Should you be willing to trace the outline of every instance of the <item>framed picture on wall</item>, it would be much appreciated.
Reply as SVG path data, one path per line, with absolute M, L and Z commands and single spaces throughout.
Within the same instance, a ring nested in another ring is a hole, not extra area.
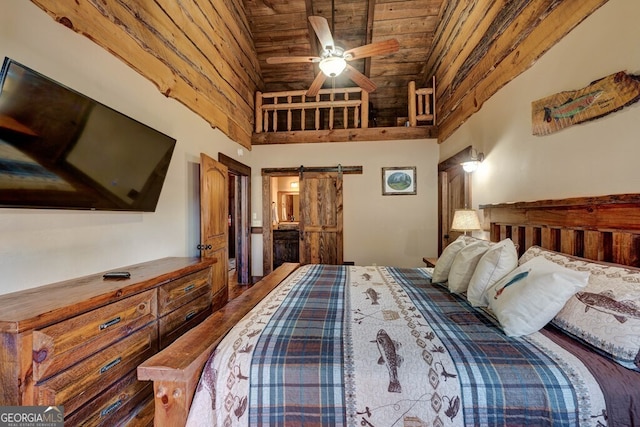
M 416 167 L 382 167 L 382 195 L 417 195 L 416 171 Z

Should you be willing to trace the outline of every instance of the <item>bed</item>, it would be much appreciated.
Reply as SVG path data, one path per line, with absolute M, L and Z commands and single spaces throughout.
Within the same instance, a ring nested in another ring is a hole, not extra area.
M 443 252 L 434 269 L 368 266 L 284 265 L 247 293 L 138 369 L 139 380 L 154 379 L 156 425 L 318 425 L 403 426 L 508 425 L 638 425 L 640 390 L 638 328 L 640 270 L 622 265 L 638 263 L 638 226 L 635 222 L 640 198 L 631 195 L 481 206 L 490 226 L 492 244 L 465 239 L 455 256 Z M 504 253 L 507 246 L 509 271 L 480 293 L 474 288 L 456 289 L 458 282 L 485 283 L 486 268 L 480 268 L 485 253 Z M 580 321 L 593 321 L 593 314 L 607 318 L 606 328 L 618 335 L 631 331 L 631 338 L 622 336 L 622 344 L 607 342 L 607 332 L 586 330 Z M 617 291 L 626 295 L 618 307 L 608 306 Z M 451 258 L 446 281 L 432 280 L 443 274 L 445 259 Z M 514 316 L 508 314 L 518 297 L 523 311 Z M 534 304 L 540 294 L 551 298 L 540 307 Z M 550 319 L 539 313 L 556 304 Z M 476 300 L 484 295 L 488 305 Z M 516 320 L 525 313 L 526 322 Z M 550 276 L 556 288 L 549 288 Z M 566 299 L 555 297 L 566 292 Z

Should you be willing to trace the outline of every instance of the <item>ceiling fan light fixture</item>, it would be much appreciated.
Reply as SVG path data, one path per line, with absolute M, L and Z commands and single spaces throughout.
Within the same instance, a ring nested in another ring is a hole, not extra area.
M 342 73 L 346 67 L 346 61 L 343 57 L 339 56 L 328 56 L 320 61 L 319 66 L 321 70 L 326 76 L 331 77 L 335 77 Z

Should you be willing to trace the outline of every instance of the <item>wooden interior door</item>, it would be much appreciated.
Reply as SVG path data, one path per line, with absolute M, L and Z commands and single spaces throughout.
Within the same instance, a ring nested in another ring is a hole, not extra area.
M 200 178 L 201 182 L 200 195 L 201 204 L 200 208 L 201 214 L 201 258 L 216 258 L 217 262 L 213 266 L 213 273 L 212 282 L 214 298 L 213 305 L 214 310 L 227 303 L 228 297 L 228 173 L 227 167 L 206 155 L 201 153 Z
M 469 173 L 466 173 L 460 163 L 470 157 L 471 146 L 439 164 L 439 232 L 438 253 L 440 254 L 447 245 L 456 239 L 463 233 L 450 230 L 455 210 L 471 206 L 471 177 Z
M 326 172 L 300 171 L 300 219 L 299 223 L 300 243 L 299 252 L 301 264 L 331 264 L 338 265 L 343 263 L 343 196 L 342 187 L 343 177 L 341 172 Z

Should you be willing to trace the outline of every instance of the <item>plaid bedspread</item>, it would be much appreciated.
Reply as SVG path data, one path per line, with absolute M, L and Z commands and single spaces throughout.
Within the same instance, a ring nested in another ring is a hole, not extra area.
M 273 425 L 292 426 L 442 426 L 499 425 L 503 426 L 546 425 L 552 426 L 607 425 L 601 415 L 605 405 L 598 385 L 581 362 L 539 333 L 520 339 L 505 337 L 492 318 L 468 305 L 464 299 L 431 282 L 427 269 L 308 265 L 299 269 L 240 322 L 218 347 L 206 365 L 192 405 L 188 425 L 197 426 Z

